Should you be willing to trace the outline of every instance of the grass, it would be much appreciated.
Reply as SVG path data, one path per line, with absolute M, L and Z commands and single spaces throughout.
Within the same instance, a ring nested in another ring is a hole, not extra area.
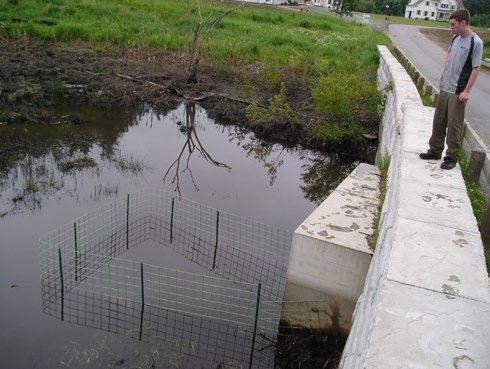
M 450 29 L 448 22 L 437 21 L 433 21 L 420 19 L 410 19 L 399 16 L 389 16 L 385 20 L 385 15 L 379 14 L 370 14 L 370 18 L 375 20 L 378 22 L 387 22 L 391 24 L 402 24 L 419 26 Z M 472 27 L 475 32 L 488 30 L 486 28 L 478 27 Z
M 487 199 L 485 193 L 478 182 L 472 181 L 469 175 L 469 161 L 467 156 L 461 149 L 458 159 L 467 190 L 468 195 L 472 206 L 473 212 L 477 221 L 479 227 L 481 226 L 485 212 L 487 204 Z M 487 270 L 490 274 L 490 238 L 484 242 L 484 252 L 487 266 Z
M 391 161 L 391 155 L 387 155 L 382 157 L 378 165 L 380 171 L 381 179 L 379 184 L 380 194 L 378 209 L 373 221 L 373 234 L 368 237 L 368 244 L 372 251 L 374 250 L 379 236 L 379 232 L 381 216 L 382 207 L 384 203 L 388 189 L 388 185 L 387 181 L 389 168 Z
M 379 119 L 377 108 L 376 72 L 379 61 L 377 44 L 391 45 L 389 38 L 374 30 L 320 14 L 292 12 L 278 8 L 258 7 L 244 3 L 240 7 L 220 21 L 218 25 L 203 36 L 203 54 L 218 68 L 226 69 L 229 65 L 244 66 L 259 62 L 264 71 L 260 88 L 273 89 L 279 96 L 282 83 L 288 78 L 300 81 L 303 89 L 315 92 L 311 106 L 302 105 L 307 109 L 315 109 L 332 118 L 327 124 L 336 127 L 335 138 L 346 134 L 360 139 L 362 131 L 355 124 L 362 121 L 367 126 L 374 125 Z M 61 44 L 74 40 L 88 41 L 92 44 L 94 55 L 100 55 L 113 46 L 149 47 L 184 53 L 189 50 L 193 27 L 197 18 L 196 0 L 191 0 L 191 14 L 186 13 L 182 0 L 60 0 L 44 1 L 24 0 L 15 5 L 8 1 L 0 4 L 0 36 L 26 36 L 52 40 Z M 232 8 L 236 8 L 238 3 L 203 0 L 202 14 L 217 16 Z M 352 81 L 357 81 L 362 88 L 351 88 L 347 91 L 340 89 L 342 104 L 334 103 L 334 92 L 324 91 L 327 86 L 343 86 L 346 76 Z M 355 109 L 342 109 L 331 113 L 320 110 L 328 106 L 336 108 L 344 105 L 348 101 Z M 329 141 L 331 135 L 319 134 L 326 130 L 319 129 L 311 133 L 321 142 Z M 315 127 L 326 125 L 326 121 L 319 121 Z
M 312 63 L 325 71 L 333 65 L 348 63 L 360 66 L 373 66 L 377 57 L 376 44 L 389 44 L 388 38 L 376 32 L 332 18 L 316 14 L 302 14 L 261 7 L 246 6 L 229 15 L 220 22 L 218 27 L 210 32 L 205 44 L 205 53 L 215 60 L 242 59 L 246 61 L 260 60 L 277 62 L 282 65 L 299 66 Z M 0 20 L 3 33 L 14 34 L 21 31 L 35 37 L 60 41 L 79 40 L 143 47 L 147 46 L 179 51 L 186 50 L 190 40 L 192 22 L 187 17 L 181 0 L 63 0 L 46 1 L 24 0 L 15 5 L 7 1 L 0 4 Z M 203 14 L 212 13 L 216 15 L 238 4 L 212 3 L 205 1 Z
M 420 96 L 422 101 L 423 105 L 429 107 L 433 107 L 434 105 L 431 96 L 426 95 L 423 90 L 418 90 Z

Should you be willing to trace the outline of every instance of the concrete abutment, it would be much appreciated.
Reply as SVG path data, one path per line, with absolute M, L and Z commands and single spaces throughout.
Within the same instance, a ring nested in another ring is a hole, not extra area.
M 414 82 L 403 67 L 384 46 L 380 46 L 379 88 L 386 94 L 386 105 L 380 130 L 377 160 L 390 158 L 386 197 L 382 206 L 378 239 L 374 255 L 367 245 L 367 235 L 372 233 L 372 223 L 379 194 L 377 187 L 369 194 L 357 192 L 353 197 L 343 197 L 342 185 L 294 231 L 283 317 L 307 327 L 324 327 L 339 324 L 342 329 L 350 331 L 339 369 L 450 368 L 488 368 L 490 361 L 490 312 L 489 281 L 484 258 L 482 241 L 466 190 L 459 166 L 449 171 L 440 170 L 440 161 L 421 161 L 417 155 L 426 150 L 432 127 L 433 108 L 423 106 L 417 87 L 437 96 L 437 92 L 422 75 Z M 373 183 L 380 181 L 376 167 L 362 165 L 344 182 L 359 185 L 358 170 L 368 173 Z M 481 141 L 468 124 L 465 136 L 465 149 L 473 148 Z M 348 217 L 351 206 L 366 223 Z M 483 165 L 483 177 L 489 172 L 487 159 Z M 359 227 L 357 232 L 346 232 L 355 223 Z M 345 234 L 334 233 L 336 227 Z M 353 310 L 353 320 L 348 316 Z

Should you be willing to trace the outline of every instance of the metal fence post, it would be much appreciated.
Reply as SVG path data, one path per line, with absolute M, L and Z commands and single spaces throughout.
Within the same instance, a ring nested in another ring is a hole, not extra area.
M 174 242 L 173 241 L 173 229 L 174 211 L 174 207 L 175 199 L 176 198 L 172 197 L 171 212 L 170 229 L 170 243 Z
M 213 267 L 212 269 L 214 270 L 216 265 L 216 261 L 218 244 L 218 239 L 219 223 L 220 213 L 218 209 L 217 213 L 216 224 L 216 240 L 214 253 L 213 262 Z
M 261 283 L 259 283 L 258 286 L 257 293 L 257 297 L 255 314 L 254 329 L 253 333 L 251 350 L 250 354 L 249 365 L 249 369 L 251 369 L 253 360 L 255 342 L 256 338 L 256 334 L 258 321 L 259 309 L 260 304 L 261 288 Z
M 483 151 L 472 150 L 471 153 L 469 160 L 469 176 L 472 181 L 476 183 L 479 183 L 480 175 L 484 165 L 486 157 L 486 153 Z
M 75 255 L 75 281 L 78 281 L 78 250 L 77 233 L 77 229 L 76 222 L 74 222 L 74 237 Z
M 141 279 L 141 309 L 140 326 L 139 339 L 141 342 L 142 338 L 143 318 L 144 314 L 145 299 L 144 298 L 144 274 L 143 263 L 140 263 Z
M 126 239 L 126 244 L 128 250 L 129 248 L 129 210 L 130 206 L 129 202 L 130 200 L 130 196 L 131 195 L 127 194 L 127 205 L 126 222 L 126 234 L 127 238 Z
M 61 321 L 64 321 L 64 281 L 62 265 L 62 260 L 61 251 L 62 250 L 58 249 L 58 255 L 60 272 L 61 288 Z

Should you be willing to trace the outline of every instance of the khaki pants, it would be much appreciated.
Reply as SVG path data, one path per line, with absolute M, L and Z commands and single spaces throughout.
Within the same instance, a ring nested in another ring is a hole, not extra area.
M 462 145 L 464 124 L 465 104 L 459 100 L 458 95 L 441 91 L 437 100 L 436 109 L 434 114 L 432 134 L 429 143 L 430 149 L 439 154 L 442 154 L 444 147 L 444 139 L 446 138 L 447 149 L 446 152 L 446 157 L 457 160 L 458 153 Z

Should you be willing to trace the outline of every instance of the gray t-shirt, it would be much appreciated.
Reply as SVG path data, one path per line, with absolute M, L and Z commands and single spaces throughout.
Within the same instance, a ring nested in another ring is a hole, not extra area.
M 448 58 L 442 75 L 440 81 L 440 89 L 448 93 L 457 94 L 461 93 L 467 85 L 469 77 L 473 68 L 480 66 L 483 52 L 483 42 L 474 32 L 472 35 L 464 37 L 457 35 L 454 37 L 451 45 L 448 51 Z M 471 56 L 469 56 L 472 42 L 473 38 L 473 48 Z

